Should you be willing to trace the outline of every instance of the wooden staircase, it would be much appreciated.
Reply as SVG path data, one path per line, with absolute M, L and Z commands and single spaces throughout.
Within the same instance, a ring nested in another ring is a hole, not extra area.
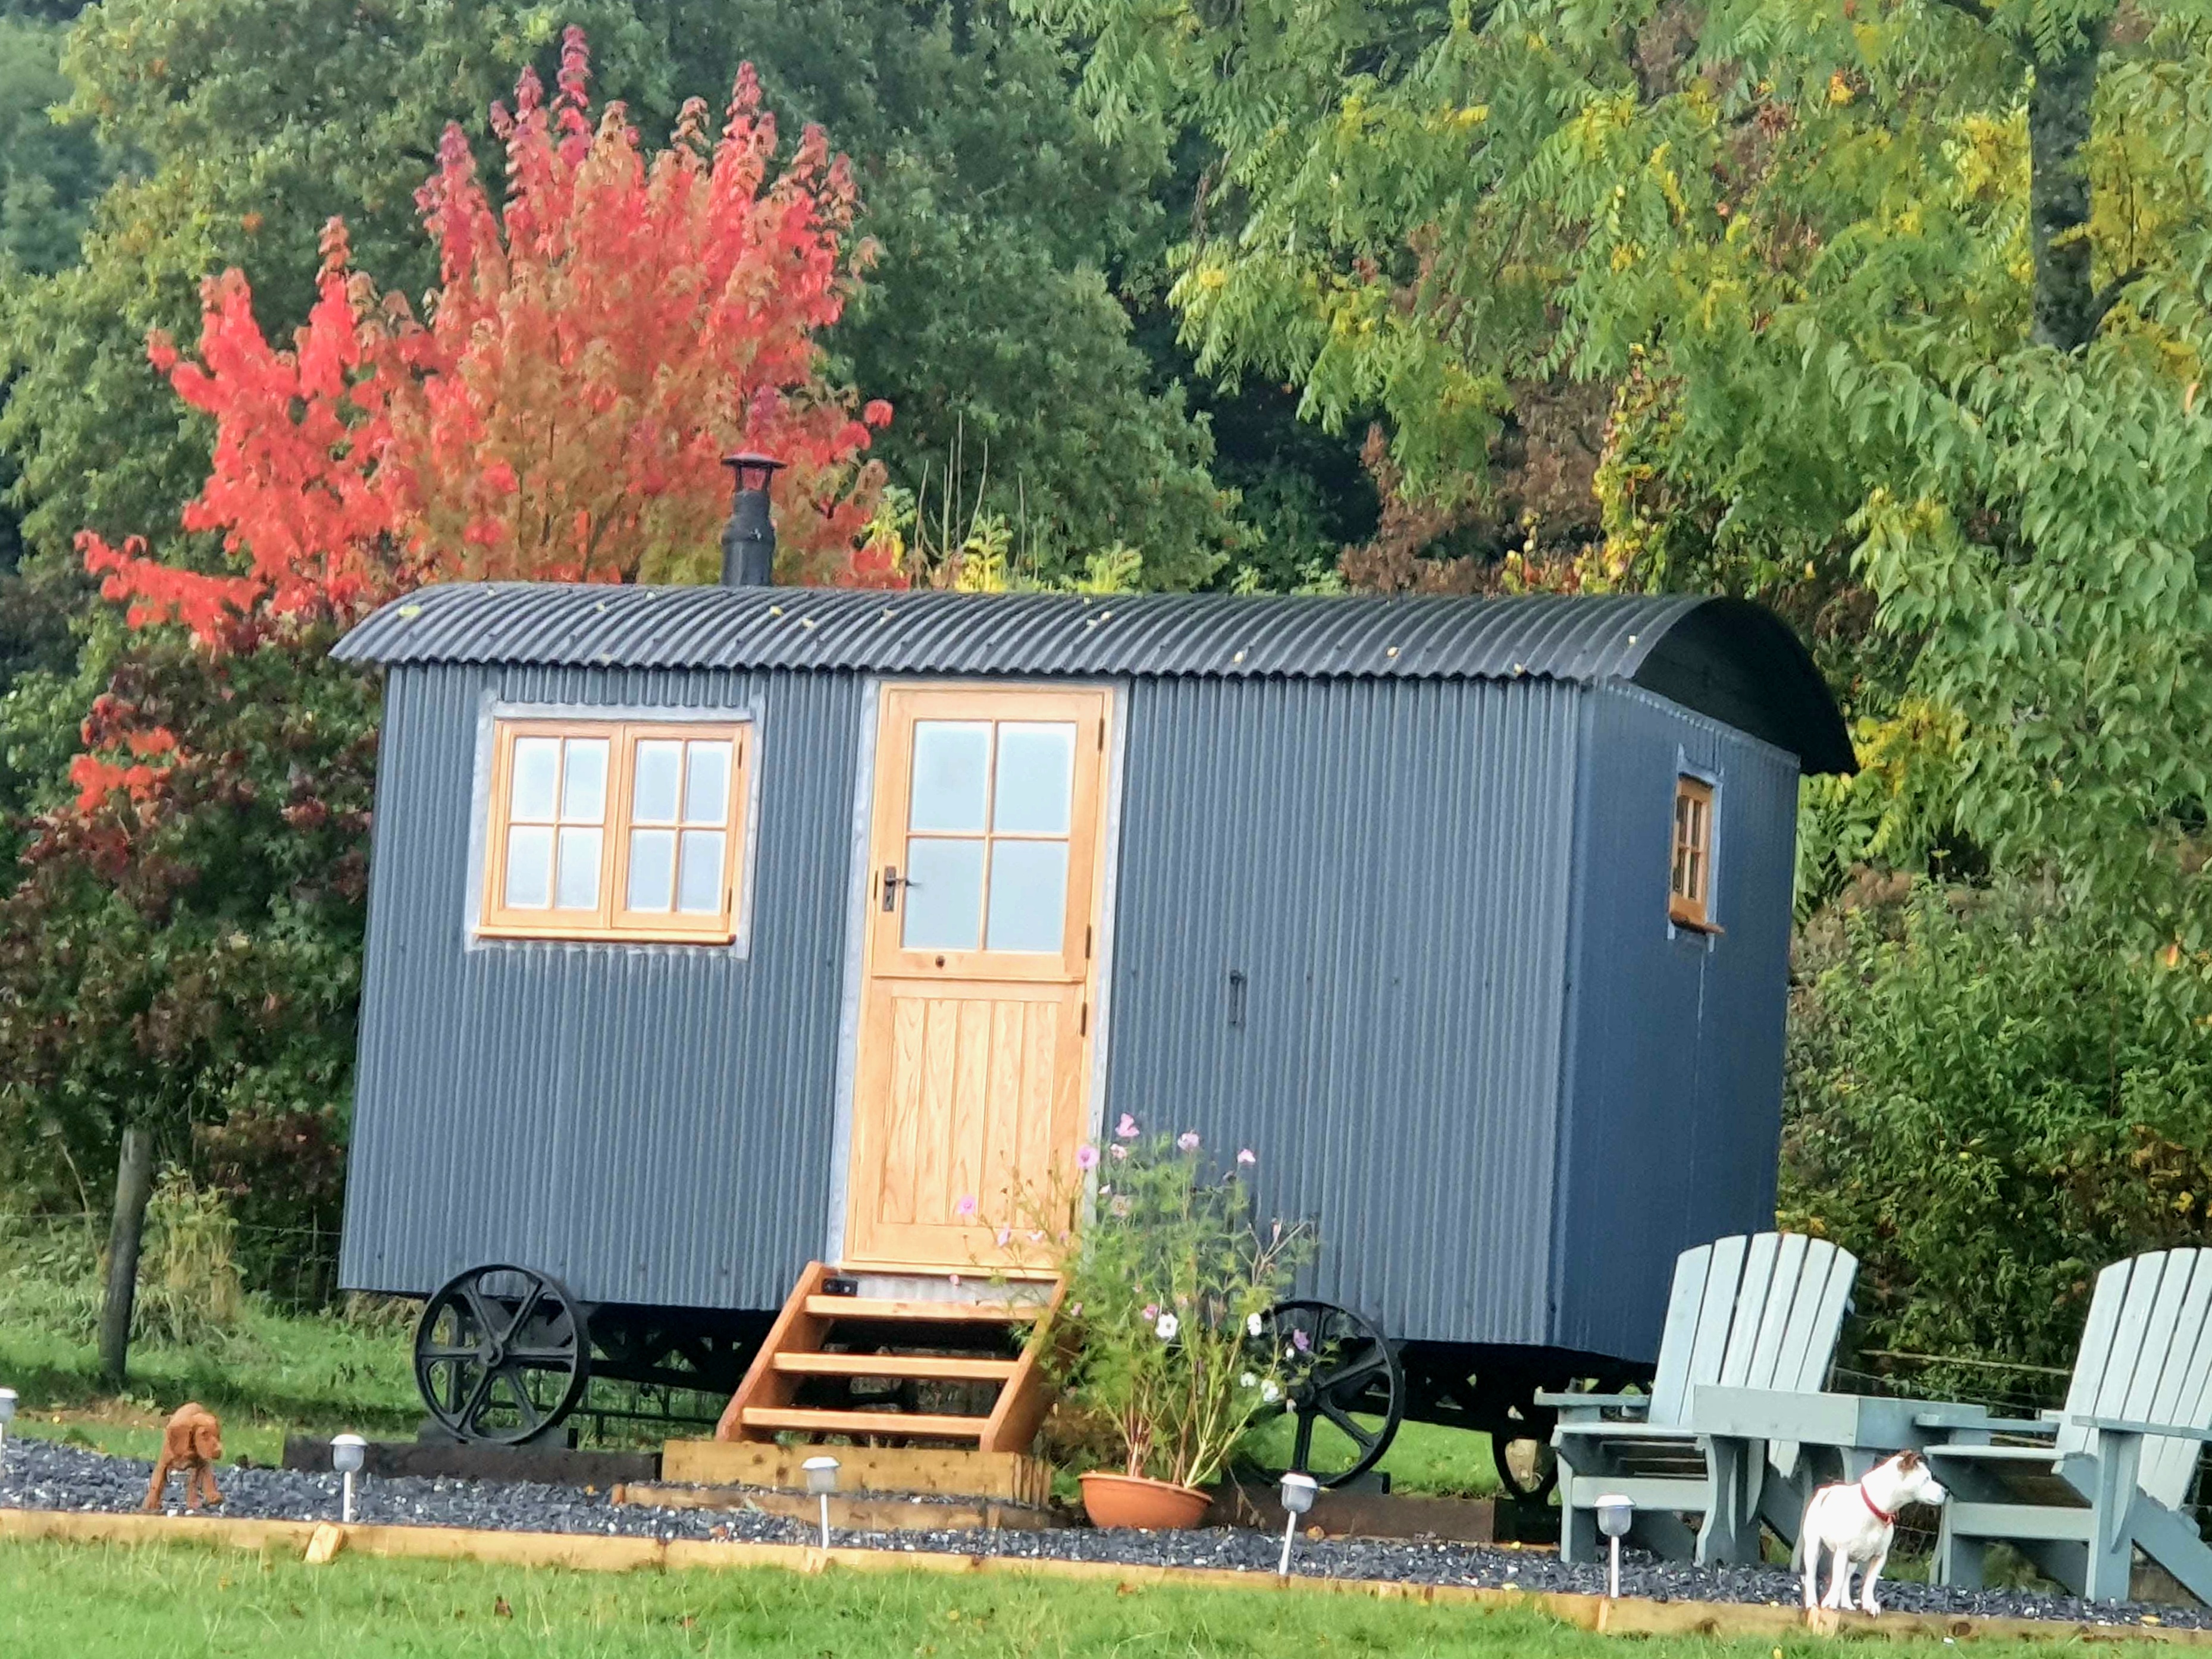
M 1065 1284 L 1054 1281 L 1047 1296 L 1024 1303 L 893 1299 L 858 1295 L 822 1263 L 811 1262 L 805 1270 L 719 1421 L 714 1437 L 728 1441 L 769 1441 L 780 1433 L 846 1438 L 856 1443 L 946 1440 L 988 1452 L 1026 1452 L 1049 1406 L 1050 1390 L 1036 1342 L 1018 1343 L 1019 1328 L 1059 1304 Z M 988 1402 L 981 1412 L 912 1409 L 912 1397 L 923 1384 L 949 1402 Z M 856 1386 L 866 1380 L 889 1383 L 903 1400 L 859 1396 Z

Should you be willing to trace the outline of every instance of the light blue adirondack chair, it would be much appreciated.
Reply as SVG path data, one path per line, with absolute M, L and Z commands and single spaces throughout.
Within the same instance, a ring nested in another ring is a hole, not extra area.
M 2106 1267 L 2098 1278 L 2064 1407 L 2033 1420 L 1991 1420 L 1949 1429 L 1949 1437 L 1925 1448 L 1954 1497 L 1944 1507 L 1936 1570 L 1940 1583 L 1978 1587 L 1987 1543 L 2010 1541 L 2049 1577 L 2090 1600 L 2118 1600 L 2128 1596 L 2134 1548 L 2140 1547 L 2199 1600 L 2212 1604 L 2212 1554 L 2183 1508 L 2195 1477 L 2201 1447 L 2212 1435 L 2212 1250 L 2189 1249 L 2148 1254 Z
M 1538 1402 L 1559 1413 L 1553 1442 L 1561 1462 L 1562 1557 L 1571 1563 L 1598 1559 L 1594 1504 L 1602 1494 L 1625 1494 L 1636 1506 L 1631 1539 L 1660 1554 L 1706 1563 L 1755 1560 L 1762 1516 L 1792 1540 L 1806 1491 L 1798 1477 L 1798 1447 L 1747 1438 L 1729 1421 L 1696 1421 L 1698 1390 L 1717 1387 L 1760 1390 L 1770 1396 L 1817 1393 L 1826 1386 L 1858 1263 L 1853 1255 L 1826 1241 L 1793 1233 L 1726 1237 L 1678 1257 L 1651 1392 L 1647 1395 L 1539 1395 Z M 1694 1534 L 1678 1516 L 1700 1516 Z

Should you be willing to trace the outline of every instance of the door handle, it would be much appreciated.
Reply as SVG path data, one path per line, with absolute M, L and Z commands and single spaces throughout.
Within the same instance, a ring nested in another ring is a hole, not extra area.
M 894 912 L 897 906 L 897 896 L 902 882 L 896 866 L 887 864 L 883 870 L 881 908 L 885 913 Z M 908 879 L 903 884 L 909 886 L 913 884 Z

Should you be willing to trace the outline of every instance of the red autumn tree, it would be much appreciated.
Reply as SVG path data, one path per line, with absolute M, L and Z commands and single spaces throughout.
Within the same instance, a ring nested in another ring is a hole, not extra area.
M 183 526 L 220 533 L 234 568 L 211 574 L 158 562 L 136 537 L 118 549 L 88 531 L 79 544 L 108 597 L 129 603 L 133 622 L 179 620 L 210 646 L 258 617 L 346 617 L 422 581 L 481 577 L 592 580 L 689 580 L 711 575 L 730 486 L 720 457 L 737 447 L 766 450 L 791 463 L 775 485 L 786 574 L 816 582 L 887 584 L 897 576 L 858 550 L 881 476 L 861 455 L 890 409 L 826 383 L 817 334 L 838 319 L 867 251 L 851 239 L 857 203 L 848 165 L 812 126 L 772 178 L 777 135 L 750 66 L 741 71 L 719 141 L 708 143 L 704 104 L 688 104 L 670 148 L 647 161 L 619 104 L 592 122 L 583 33 L 569 28 L 554 98 L 526 71 L 512 110 L 493 109 L 507 160 L 505 200 L 495 210 L 459 128 L 447 130 L 438 168 L 416 198 L 442 268 L 425 324 L 350 266 L 343 224 L 328 228 L 317 302 L 289 351 L 270 345 L 254 318 L 247 281 L 235 270 L 208 283 L 197 362 L 157 334 L 149 353 L 183 398 L 216 420 L 214 468 Z
M 827 382 L 817 335 L 838 318 L 867 251 L 851 239 L 856 204 L 849 170 L 811 128 L 778 171 L 776 132 L 750 70 L 741 75 L 718 140 L 695 103 L 667 150 L 647 159 L 618 106 L 592 120 L 582 34 L 569 30 L 553 100 L 526 74 L 512 111 L 494 110 L 507 179 L 495 208 L 454 130 L 418 203 L 441 254 L 441 279 L 422 319 L 351 266 L 343 225 L 328 228 L 315 305 L 286 350 L 263 336 L 245 276 L 233 270 L 206 284 L 197 357 L 156 336 L 149 353 L 183 400 L 214 419 L 213 467 L 182 525 L 221 538 L 221 568 L 187 568 L 84 533 L 80 550 L 142 634 L 87 715 L 75 803 L 34 824 L 21 879 L 0 901 L 0 1124 L 58 1113 L 73 1146 L 115 1157 L 116 1218 L 100 1340 L 103 1368 L 120 1377 L 130 1328 L 137 1248 L 155 1152 L 214 1137 L 203 1172 L 240 1204 L 311 1207 L 330 1196 L 328 1164 L 297 1152 L 323 1146 L 350 1083 L 377 709 L 374 678 L 328 662 L 330 642 L 362 610 L 422 581 L 467 577 L 676 580 L 710 574 L 730 489 L 719 457 L 731 448 L 767 449 L 791 463 L 775 485 L 785 574 L 811 581 L 896 581 L 859 544 L 881 480 L 864 452 L 890 410 Z

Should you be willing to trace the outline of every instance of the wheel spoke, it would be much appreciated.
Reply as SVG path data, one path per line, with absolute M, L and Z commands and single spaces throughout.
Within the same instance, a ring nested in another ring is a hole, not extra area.
M 487 1367 L 470 1395 L 467 1403 L 456 1415 L 465 1431 L 472 1431 L 483 1410 L 489 1404 L 492 1388 L 500 1373 Z
M 1367 1428 L 1330 1401 L 1324 1399 L 1319 1404 L 1320 1413 L 1355 1443 L 1363 1455 L 1374 1445 L 1378 1437 L 1375 1431 Z
M 532 1279 L 527 1292 L 519 1304 L 501 1340 L 501 1346 L 511 1345 L 522 1332 L 527 1320 L 543 1298 L 544 1286 L 542 1280 Z
M 491 1305 L 481 1291 L 477 1282 L 472 1279 L 462 1285 L 460 1293 L 467 1303 L 479 1340 L 491 1336 L 495 1328 Z

